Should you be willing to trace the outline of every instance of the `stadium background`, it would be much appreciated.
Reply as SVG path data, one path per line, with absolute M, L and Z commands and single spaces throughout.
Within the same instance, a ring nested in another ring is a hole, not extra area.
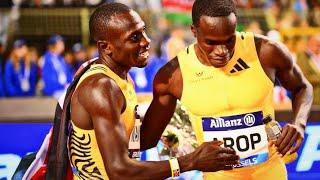
M 85 48 L 88 58 L 95 56 L 95 49 L 89 37 L 88 26 L 89 17 L 95 6 L 106 1 L 99 0 L 0 0 L 0 40 L 3 51 L 0 51 L 2 59 L 1 66 L 4 67 L 5 60 L 9 55 L 16 39 L 25 39 L 28 46 L 36 49 L 40 58 L 45 51 L 47 39 L 54 34 L 59 34 L 64 37 L 66 48 L 64 54 L 65 58 L 72 53 L 74 44 L 80 42 Z M 0 180 L 10 179 L 22 157 L 31 152 L 37 151 L 51 126 L 56 101 L 54 97 L 44 96 L 41 92 L 41 86 L 38 86 L 33 97 L 0 97 Z M 238 31 L 252 31 L 266 35 L 287 45 L 292 55 L 296 58 L 298 54 L 306 49 L 308 38 L 320 33 L 320 0 L 238 0 Z M 142 114 L 146 109 L 151 98 L 151 80 L 154 72 L 179 50 L 194 40 L 190 32 L 189 26 L 191 22 L 190 11 L 193 0 L 131 0 L 123 1 L 119 1 L 131 6 L 139 12 L 147 24 L 147 30 L 152 39 L 153 53 L 159 55 L 158 61 L 146 70 L 133 69 L 131 74 L 136 82 Z M 296 161 L 288 165 L 289 179 L 320 179 L 320 104 L 315 104 L 312 110 L 310 121 L 306 129 L 305 140 L 299 151 L 299 156 Z M 157 148 L 143 153 L 141 158 L 148 159 L 166 159 L 170 155 L 182 155 L 191 151 L 196 146 L 193 133 L 188 120 L 187 112 L 179 105 L 173 118 Z M 276 119 L 283 124 L 291 120 L 290 92 L 286 92 L 279 83 L 274 89 L 274 101 L 276 109 Z M 176 146 L 163 150 L 163 146 L 168 146 L 168 136 L 179 141 Z M 191 174 L 185 175 L 184 179 L 199 177 L 199 173 L 195 172 Z M 37 81 L 41 81 L 41 76 Z

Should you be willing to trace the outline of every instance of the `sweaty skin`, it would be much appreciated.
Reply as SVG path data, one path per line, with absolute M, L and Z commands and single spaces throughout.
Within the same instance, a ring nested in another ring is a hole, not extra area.
M 255 35 L 255 43 L 256 49 L 260 62 L 264 71 L 271 81 L 275 82 L 276 77 L 280 81 L 283 87 L 292 92 L 293 96 L 292 103 L 293 113 L 294 117 L 292 122 L 285 125 L 281 135 L 275 144 L 279 152 L 283 155 L 288 152 L 292 153 L 297 151 L 303 141 L 306 122 L 311 108 L 312 100 L 312 87 L 303 75 L 300 69 L 293 61 L 287 48 L 280 43 L 274 42 L 261 35 Z M 169 122 L 174 112 L 177 100 L 181 98 L 183 87 L 183 81 L 181 72 L 177 58 L 174 58 L 158 71 L 154 81 L 153 99 L 144 119 L 142 126 L 142 148 L 147 149 L 155 146 L 162 133 Z M 198 58 L 201 63 L 207 66 L 212 66 L 216 68 L 224 67 L 231 58 L 234 52 L 235 40 L 236 17 L 233 12 L 229 16 L 219 17 L 200 16 L 199 25 L 192 25 L 191 29 L 197 40 L 195 47 L 195 51 Z M 154 114 L 161 114 L 161 116 L 154 116 Z
M 103 74 L 94 74 L 83 81 L 77 88 L 72 98 L 71 105 L 71 118 L 74 124 L 81 129 L 90 130 L 94 129 L 95 134 L 104 165 L 109 179 L 119 179 L 123 180 L 128 179 L 163 179 L 171 176 L 171 169 L 168 161 L 154 162 L 149 161 L 143 162 L 128 158 L 128 136 L 125 129 L 124 120 L 119 117 L 126 107 L 126 103 L 125 98 L 117 84 L 110 78 Z M 97 44 L 99 51 L 99 59 L 97 63 L 106 65 L 122 79 L 127 80 L 127 73 L 131 67 L 143 67 L 147 64 L 148 52 L 150 41 L 145 32 L 145 24 L 137 13 L 132 10 L 127 13 L 119 13 L 111 17 L 112 21 L 109 25 L 107 34 L 100 34 L 95 37 L 104 37 L 106 38 L 97 40 Z M 232 149 L 219 147 L 222 143 L 217 140 L 212 142 L 204 143 L 191 154 L 178 158 L 181 172 L 188 171 L 194 169 L 205 171 L 215 171 L 232 169 L 231 165 L 238 163 L 239 158 Z M 160 114 L 154 114 L 157 118 Z

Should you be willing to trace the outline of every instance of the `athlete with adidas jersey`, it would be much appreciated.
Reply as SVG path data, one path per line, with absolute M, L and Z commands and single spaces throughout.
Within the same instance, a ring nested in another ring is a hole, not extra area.
M 118 3 L 105 3 L 98 7 L 91 15 L 89 25 L 90 35 L 95 42 L 99 51 L 99 57 L 89 67 L 79 80 L 70 100 L 70 133 L 68 137 L 68 154 L 72 169 L 73 179 L 107 180 L 161 179 L 172 176 L 178 176 L 180 172 L 189 171 L 195 169 L 214 171 L 232 169 L 232 165 L 238 164 L 239 158 L 232 149 L 220 147 L 221 142 L 213 141 L 206 143 L 197 148 L 194 152 L 178 158 L 167 161 L 155 162 L 150 161 L 144 162 L 136 160 L 139 148 L 139 129 L 140 119 L 136 113 L 137 99 L 133 86 L 127 74 L 131 67 L 144 67 L 147 63 L 150 40 L 145 31 L 145 24 L 138 13 L 124 4 Z M 58 167 L 62 166 L 56 162 Z
M 186 48 L 159 70 L 154 81 L 154 96 L 142 125 L 142 148 L 154 147 L 174 112 L 178 98 L 190 113 L 193 128 L 199 144 L 216 139 L 224 141 L 224 146 L 234 149 L 240 157 L 240 164 L 235 166 L 233 170 L 210 173 L 204 173 L 204 179 L 287 179 L 286 168 L 281 156 L 287 153 L 292 153 L 297 151 L 303 140 L 304 130 L 312 102 L 312 87 L 302 74 L 299 68 L 293 61 L 287 49 L 281 44 L 270 40 L 264 36 L 246 32 L 235 32 L 237 20 L 234 1 L 230 0 L 195 0 L 192 10 L 192 17 L 193 23 L 191 29 L 197 41 Z M 274 116 L 274 109 L 272 101 L 273 87 L 277 78 L 285 88 L 292 92 L 293 96 L 292 102 L 294 119 L 284 127 L 281 135 L 275 145 L 269 145 L 262 121 L 263 117 L 269 115 Z M 154 114 L 162 114 L 155 118 Z

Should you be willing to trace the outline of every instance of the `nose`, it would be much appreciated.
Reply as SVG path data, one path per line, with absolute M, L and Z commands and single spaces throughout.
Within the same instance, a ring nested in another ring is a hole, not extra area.
M 227 52 L 228 54 L 228 50 L 226 46 L 227 45 L 218 45 L 215 50 L 215 54 L 218 56 L 226 56 Z
M 151 40 L 145 32 L 143 33 L 143 37 L 140 43 L 140 46 L 143 47 L 147 47 L 148 50 L 149 48 L 149 47 Z

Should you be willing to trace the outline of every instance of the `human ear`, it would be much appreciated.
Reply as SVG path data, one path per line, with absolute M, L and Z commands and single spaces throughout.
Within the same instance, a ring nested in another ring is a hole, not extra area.
M 99 50 L 106 53 L 107 54 L 111 54 L 111 48 L 110 43 L 107 43 L 109 42 L 103 40 L 99 40 L 97 43 L 97 46 Z
M 196 29 L 195 25 L 191 25 L 191 30 L 195 38 L 197 37 L 196 33 Z

